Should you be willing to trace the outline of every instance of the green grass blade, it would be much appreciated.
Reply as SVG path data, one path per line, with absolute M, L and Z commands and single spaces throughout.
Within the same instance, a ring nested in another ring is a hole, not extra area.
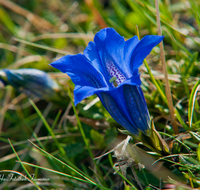
M 10 140 L 8 138 L 8 141 L 10 145 L 18 160 L 24 170 L 28 176 L 29 177 L 29 181 L 35 185 L 39 190 L 41 190 L 41 188 L 34 182 L 36 181 L 32 181 L 31 178 L 32 178 L 28 171 L 23 164 L 19 157 L 12 144 Z
M 195 62 L 195 60 L 196 62 L 199 54 L 200 53 L 196 52 L 194 53 L 193 53 L 192 57 L 189 63 L 189 64 L 185 70 L 185 71 L 184 75 L 187 76 L 189 76 L 191 72 L 189 71 L 191 71 L 193 66 Z
M 72 176 L 68 174 L 63 173 L 49 168 L 43 167 L 33 164 L 25 162 L 21 162 L 22 164 L 30 166 L 41 169 L 55 173 L 66 177 L 73 178 L 73 179 L 87 183 L 88 183 L 95 185 L 91 182 L 74 176 Z
M 167 136 L 173 139 L 178 142 L 182 145 L 187 149 L 193 153 L 195 153 L 191 148 L 184 143 L 182 142 L 178 139 L 166 133 L 162 132 L 158 132 L 159 134 Z
M 60 116 L 62 112 L 62 110 L 59 110 L 59 111 L 52 125 L 52 130 L 53 130 L 57 123 L 59 118 L 60 118 Z M 46 139 L 45 143 L 44 141 L 44 145 L 45 147 L 48 141 L 48 139 Z
M 168 102 L 164 92 L 162 90 L 154 77 L 148 64 L 146 60 L 147 59 L 144 59 L 144 63 L 146 68 L 147 68 L 148 74 L 149 74 L 151 79 L 153 83 L 156 87 L 158 91 L 161 96 L 162 100 L 166 103 L 167 106 L 168 104 Z
M 44 124 L 48 131 L 51 135 L 60 151 L 64 156 L 65 154 L 65 149 L 64 151 L 63 147 L 60 146 L 56 138 L 54 133 L 44 117 L 41 112 L 35 104 L 30 98 L 29 101 L 34 108 L 36 112 L 37 112 Z
M 200 86 L 200 79 L 195 85 L 193 88 L 191 93 L 190 96 L 189 102 L 188 113 L 189 127 L 192 127 L 192 122 L 194 107 L 196 96 Z
M 176 117 L 181 124 L 184 128 L 186 130 L 190 129 L 189 128 L 188 126 L 183 120 L 177 109 L 175 109 L 175 111 Z
M 98 184 L 93 180 L 91 178 L 87 177 L 80 172 L 75 169 L 69 165 L 60 160 L 47 152 L 35 144 L 31 141 L 29 140 L 30 143 L 45 154 L 49 157 L 52 158 L 68 168 L 74 172 L 82 177 L 86 180 L 95 185 L 101 188 L 102 189 L 103 189 L 107 190 L 108 189 L 104 187 L 99 184 Z
M 42 49 L 44 49 L 48 51 L 50 51 L 64 55 L 71 54 L 72 54 L 72 53 L 65 51 L 60 50 L 53 48 L 43 45 L 37 44 L 32 42 L 28 42 L 28 41 L 17 38 L 13 38 L 15 41 L 28 45 Z

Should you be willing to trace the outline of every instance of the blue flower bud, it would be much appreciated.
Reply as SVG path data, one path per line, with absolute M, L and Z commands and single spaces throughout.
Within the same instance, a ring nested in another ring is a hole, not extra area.
M 32 95 L 36 96 L 42 99 L 49 100 L 56 99 L 58 95 L 57 92 L 58 92 L 60 88 L 58 84 L 46 73 L 40 70 L 34 69 L 16 69 L 18 70 L 3 69 L 0 73 L 0 81 L 2 81 L 4 85 L 12 85 L 15 89 L 20 91 L 23 92 L 29 96 Z

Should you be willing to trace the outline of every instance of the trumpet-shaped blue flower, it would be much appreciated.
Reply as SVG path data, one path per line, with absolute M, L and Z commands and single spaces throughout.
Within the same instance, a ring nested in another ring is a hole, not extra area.
M 75 101 L 75 105 L 85 98 L 94 94 L 97 94 L 104 106 L 113 118 L 126 129 L 134 135 L 138 134 L 138 129 L 144 132 L 148 129 L 150 120 L 148 111 L 144 96 L 140 86 L 141 85 L 140 76 L 138 72 L 139 67 L 141 66 L 145 57 L 149 54 L 153 47 L 160 43 L 164 38 L 161 36 L 146 35 L 141 41 L 136 36 L 126 41 L 112 28 L 105 28 L 97 33 L 94 38 L 94 42 L 90 42 L 82 54 L 64 56 L 51 64 L 54 67 L 69 75 L 74 83 L 75 85 L 74 93 Z

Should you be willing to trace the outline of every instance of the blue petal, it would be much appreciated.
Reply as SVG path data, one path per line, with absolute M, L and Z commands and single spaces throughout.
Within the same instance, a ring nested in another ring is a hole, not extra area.
M 128 79 L 118 86 L 118 88 L 121 86 L 126 85 L 124 84 L 133 85 L 141 85 L 140 74 L 138 73 L 132 76 L 132 77 Z
M 126 129 L 133 134 L 137 135 L 139 129 L 145 132 L 149 127 L 149 120 L 150 122 L 148 110 L 143 95 L 142 97 L 140 86 L 136 85 L 130 85 L 124 84 L 114 89 L 107 91 L 100 91 L 96 93 L 99 97 L 104 106 L 113 118 Z
M 101 30 L 97 33 L 96 34 L 94 38 L 94 43 L 95 41 L 96 46 L 100 52 L 106 50 L 110 55 L 116 63 L 117 64 L 119 68 L 123 61 L 124 47 L 125 42 L 124 38 L 117 33 L 113 28 L 106 28 L 102 30 Z
M 124 85 L 123 89 L 124 95 L 129 112 L 134 123 L 137 127 L 138 128 L 143 131 L 147 130 L 149 126 L 149 120 L 150 122 L 148 110 L 146 104 L 146 103 L 140 93 L 140 86 Z
M 130 63 L 133 51 L 135 50 L 135 48 L 139 42 L 139 40 L 137 36 L 135 36 L 131 38 L 125 42 L 124 51 L 124 61 L 122 65 L 124 65 L 123 70 L 126 74 L 128 77 L 129 79 L 132 75 L 132 72 L 130 68 Z
M 50 64 L 54 67 L 62 71 L 63 72 L 68 74 L 71 78 L 75 85 L 88 86 L 92 86 L 97 88 L 106 87 L 107 85 L 105 80 L 102 74 L 97 71 L 90 63 L 85 57 L 85 56 L 81 54 L 76 54 L 78 55 L 68 55 L 63 57 L 56 61 Z
M 108 87 L 101 88 L 97 88 L 90 86 L 88 86 L 76 85 L 74 90 L 74 94 L 75 104 L 76 105 L 84 99 L 94 94 L 97 94 L 103 92 L 109 93 L 108 92 L 112 90 Z M 141 85 L 140 75 L 138 74 L 131 77 L 131 78 L 127 80 L 116 88 L 113 88 L 112 91 L 120 88 L 121 90 L 121 86 L 125 85 L 123 84 L 136 85 Z M 119 93 L 115 91 L 114 92 L 115 95 Z
M 162 36 L 148 35 L 141 39 L 140 41 L 135 48 L 131 57 L 130 66 L 130 68 L 133 73 L 134 74 L 138 72 L 138 68 L 142 65 L 143 61 L 146 57 L 151 51 L 153 48 L 154 47 L 162 41 L 164 37 Z
M 126 80 L 125 74 L 123 73 L 113 59 L 107 51 L 103 51 L 102 54 L 102 58 L 108 74 L 109 74 L 111 80 L 112 77 L 116 77 L 116 81 L 118 85 L 122 83 L 122 82 Z M 114 85 L 113 86 L 114 88 Z
M 94 42 L 89 42 L 88 46 L 86 48 L 83 53 L 86 58 L 90 61 L 91 65 L 99 71 L 104 77 L 106 81 L 108 86 L 111 86 L 111 83 L 109 81 L 110 79 L 107 73 L 107 71 L 102 63 L 101 59 L 97 50 L 97 48 Z
M 100 92 L 102 93 L 97 93 L 97 94 L 100 99 L 102 103 L 106 109 L 116 122 L 117 122 L 121 125 L 131 133 L 136 135 L 138 134 L 138 130 L 137 130 L 136 126 L 135 126 L 128 121 L 130 120 L 126 117 L 126 113 L 125 113 L 121 110 L 119 105 L 117 104 L 120 102 L 116 101 L 115 100 L 115 99 L 106 92 Z M 120 94 L 117 95 L 119 99 L 121 98 Z
M 125 43 L 124 38 L 117 33 L 114 29 L 110 28 L 106 28 L 102 30 L 95 35 L 94 41 L 96 45 L 98 53 L 99 53 L 104 70 L 106 70 L 107 75 L 109 78 L 109 79 L 117 75 L 119 80 L 118 82 L 117 80 L 118 85 L 121 81 L 123 81 L 127 78 L 126 74 L 123 70 L 124 66 L 124 59 L 123 61 L 124 55 L 124 47 Z
M 109 91 L 110 90 L 106 87 L 107 88 L 96 88 L 89 86 L 84 86 L 76 85 L 74 91 L 75 106 L 84 99 L 99 92 L 105 91 Z

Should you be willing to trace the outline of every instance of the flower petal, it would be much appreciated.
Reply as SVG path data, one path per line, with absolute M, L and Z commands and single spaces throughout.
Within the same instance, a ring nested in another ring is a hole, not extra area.
M 135 48 L 139 42 L 139 40 L 137 36 L 135 36 L 131 38 L 125 42 L 124 51 L 124 61 L 122 65 L 124 65 L 123 67 L 123 71 L 125 72 L 129 79 L 132 75 L 132 71 L 130 69 L 130 63 L 133 51 L 135 50 Z
M 132 77 L 128 79 L 118 86 L 118 88 L 121 86 L 126 84 L 131 85 L 141 85 L 140 74 L 138 73 L 132 76 Z
M 99 89 L 94 87 L 88 86 L 84 86 L 76 85 L 74 91 L 75 106 L 84 99 L 97 93 L 103 91 L 108 91 L 110 90 L 106 87 L 107 88 L 99 88 Z
M 75 85 L 89 86 L 93 86 L 94 87 L 99 88 L 107 86 L 106 82 L 104 78 L 89 62 L 85 57 L 85 56 L 81 54 L 76 54 L 78 55 L 68 55 L 63 57 L 56 61 L 50 64 L 52 66 L 62 71 L 63 72 L 68 74 L 71 78 Z
M 98 51 L 104 51 L 105 48 L 106 50 L 110 55 L 116 63 L 120 69 L 121 62 L 122 64 L 123 58 L 124 48 L 125 42 L 124 38 L 117 33 L 113 28 L 106 28 L 104 29 L 99 31 L 95 36 L 94 41 L 98 49 Z
M 130 85 L 124 84 L 120 86 L 111 90 L 98 91 L 97 94 L 99 97 L 104 106 L 113 118 L 126 129 L 133 134 L 137 135 L 139 131 L 137 130 L 139 129 L 145 132 L 148 129 L 150 120 L 148 110 L 144 98 L 141 94 L 141 90 L 139 85 Z
M 91 65 L 99 71 L 104 77 L 106 81 L 108 86 L 112 86 L 110 82 L 109 83 L 110 78 L 108 76 L 107 71 L 106 71 L 104 66 L 101 61 L 101 59 L 97 50 L 96 46 L 94 42 L 89 42 L 88 46 L 86 48 L 83 53 L 86 58 L 90 61 Z
M 102 93 L 97 93 L 97 94 L 101 101 L 104 106 L 109 113 L 113 118 L 117 122 L 130 132 L 137 135 L 138 133 L 138 131 L 136 127 L 130 123 L 128 118 L 126 118 L 126 113 L 123 113 L 123 112 L 118 104 L 119 102 L 114 100 L 112 96 L 111 96 L 106 92 L 100 92 Z M 118 97 L 119 99 L 121 98 L 119 93 Z
M 101 59 L 102 65 L 107 72 L 109 79 L 113 77 L 117 77 L 117 78 L 116 82 L 119 84 L 127 78 L 126 74 L 123 71 L 123 66 L 122 66 L 124 62 L 123 57 L 124 59 L 124 45 L 125 43 L 124 38 L 119 35 L 114 29 L 110 28 L 106 28 L 102 30 L 95 35 L 94 41 L 96 45 L 98 53 L 99 53 Z
M 154 46 L 155 46 L 161 42 L 163 40 L 164 36 L 148 35 L 141 39 L 140 41 L 135 48 L 131 57 L 130 66 L 130 70 L 134 73 L 132 74 L 138 73 L 138 68 L 142 65 L 143 61 L 149 53 L 150 53 Z
M 146 103 L 140 93 L 140 86 L 124 85 L 123 89 L 124 95 L 129 112 L 134 123 L 140 130 L 144 131 L 148 129 L 149 125 L 149 120 L 150 122 L 148 110 L 146 104 Z

